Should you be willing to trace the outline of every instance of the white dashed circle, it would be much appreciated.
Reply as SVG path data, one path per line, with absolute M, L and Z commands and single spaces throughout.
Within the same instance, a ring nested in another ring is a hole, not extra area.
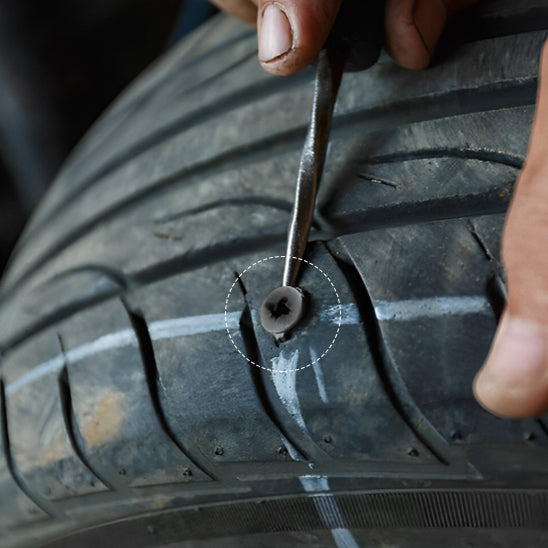
M 313 365 L 318 362 L 327 354 L 334 344 L 339 333 L 342 321 L 342 308 L 340 298 L 337 289 L 327 274 L 318 266 L 303 258 L 293 257 L 294 260 L 299 260 L 314 268 L 322 274 L 329 283 L 336 297 L 339 312 L 337 328 L 334 336 L 330 343 L 320 356 L 306 365 L 293 369 L 288 369 L 282 370 L 269 368 L 255 362 L 243 353 L 234 341 L 230 332 L 228 320 L 228 307 L 231 294 L 234 288 L 244 274 L 257 265 L 270 260 L 281 259 L 285 259 L 284 255 L 277 255 L 264 258 L 257 261 L 245 268 L 234 281 L 227 295 L 225 302 L 225 325 L 227 333 L 232 345 L 239 354 L 251 364 L 262 369 L 279 373 L 288 373 L 305 369 Z

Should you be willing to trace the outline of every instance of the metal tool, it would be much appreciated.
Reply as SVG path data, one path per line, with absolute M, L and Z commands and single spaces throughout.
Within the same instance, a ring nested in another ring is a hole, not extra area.
M 383 20 L 384 2 L 371 0 L 344 0 L 325 47 L 321 50 L 318 58 L 311 118 L 301 157 L 293 209 L 289 226 L 282 285 L 269 294 L 261 306 L 260 315 L 262 326 L 269 332 L 281 338 L 301 320 L 305 309 L 305 293 L 296 286 L 307 243 L 314 212 L 316 197 L 326 155 L 333 112 L 344 70 L 354 71 L 369 68 L 377 61 L 383 41 Z

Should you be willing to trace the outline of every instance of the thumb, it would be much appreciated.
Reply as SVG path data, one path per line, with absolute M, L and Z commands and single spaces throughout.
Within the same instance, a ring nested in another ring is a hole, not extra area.
M 503 236 L 502 252 L 508 284 L 508 303 L 487 361 L 476 377 L 474 384 L 474 391 L 480 403 L 496 414 L 512 417 L 526 417 L 538 415 L 548 410 L 548 252 L 548 112 L 548 48 L 545 44 L 542 55 L 536 113 L 526 162 L 517 184 L 514 196 L 507 218 Z
M 325 42 L 337 15 L 341 0 L 301 0 L 297 2 L 293 0 L 259 0 L 258 25 L 259 59 L 264 69 L 273 74 L 284 75 L 292 74 L 307 66 L 315 57 Z

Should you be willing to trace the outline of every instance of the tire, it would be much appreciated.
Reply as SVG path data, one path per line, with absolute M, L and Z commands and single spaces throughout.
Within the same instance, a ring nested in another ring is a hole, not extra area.
M 488 349 L 504 300 L 504 276 L 498 252 L 503 219 L 526 149 L 534 108 L 538 56 L 548 28 L 548 7 L 544 1 L 484 2 L 447 30 L 437 62 L 425 72 L 404 71 L 385 58 L 367 72 L 344 75 L 317 210 L 300 284 L 311 296 L 305 321 L 286 342 L 276 343 L 257 322 L 257 305 L 280 282 L 287 226 L 300 154 L 311 105 L 313 68 L 291 78 L 271 78 L 257 65 L 254 33 L 223 15 L 212 19 L 137 81 L 100 120 L 71 157 L 25 231 L 3 281 L 1 306 L 2 446 L 0 453 L 0 519 L 2 546 L 96 546 L 100 541 L 119 546 L 231 547 L 488 546 L 541 545 L 548 541 L 548 424 L 545 418 L 508 421 L 490 415 L 475 403 L 470 384 Z

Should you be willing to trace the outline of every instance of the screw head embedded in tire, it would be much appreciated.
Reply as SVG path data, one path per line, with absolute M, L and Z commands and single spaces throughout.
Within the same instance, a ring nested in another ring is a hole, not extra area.
M 264 329 L 270 333 L 277 335 L 285 334 L 299 323 L 304 313 L 305 305 L 305 299 L 304 292 L 299 288 L 288 286 L 282 286 L 272 291 L 263 302 L 259 312 L 261 323 Z

